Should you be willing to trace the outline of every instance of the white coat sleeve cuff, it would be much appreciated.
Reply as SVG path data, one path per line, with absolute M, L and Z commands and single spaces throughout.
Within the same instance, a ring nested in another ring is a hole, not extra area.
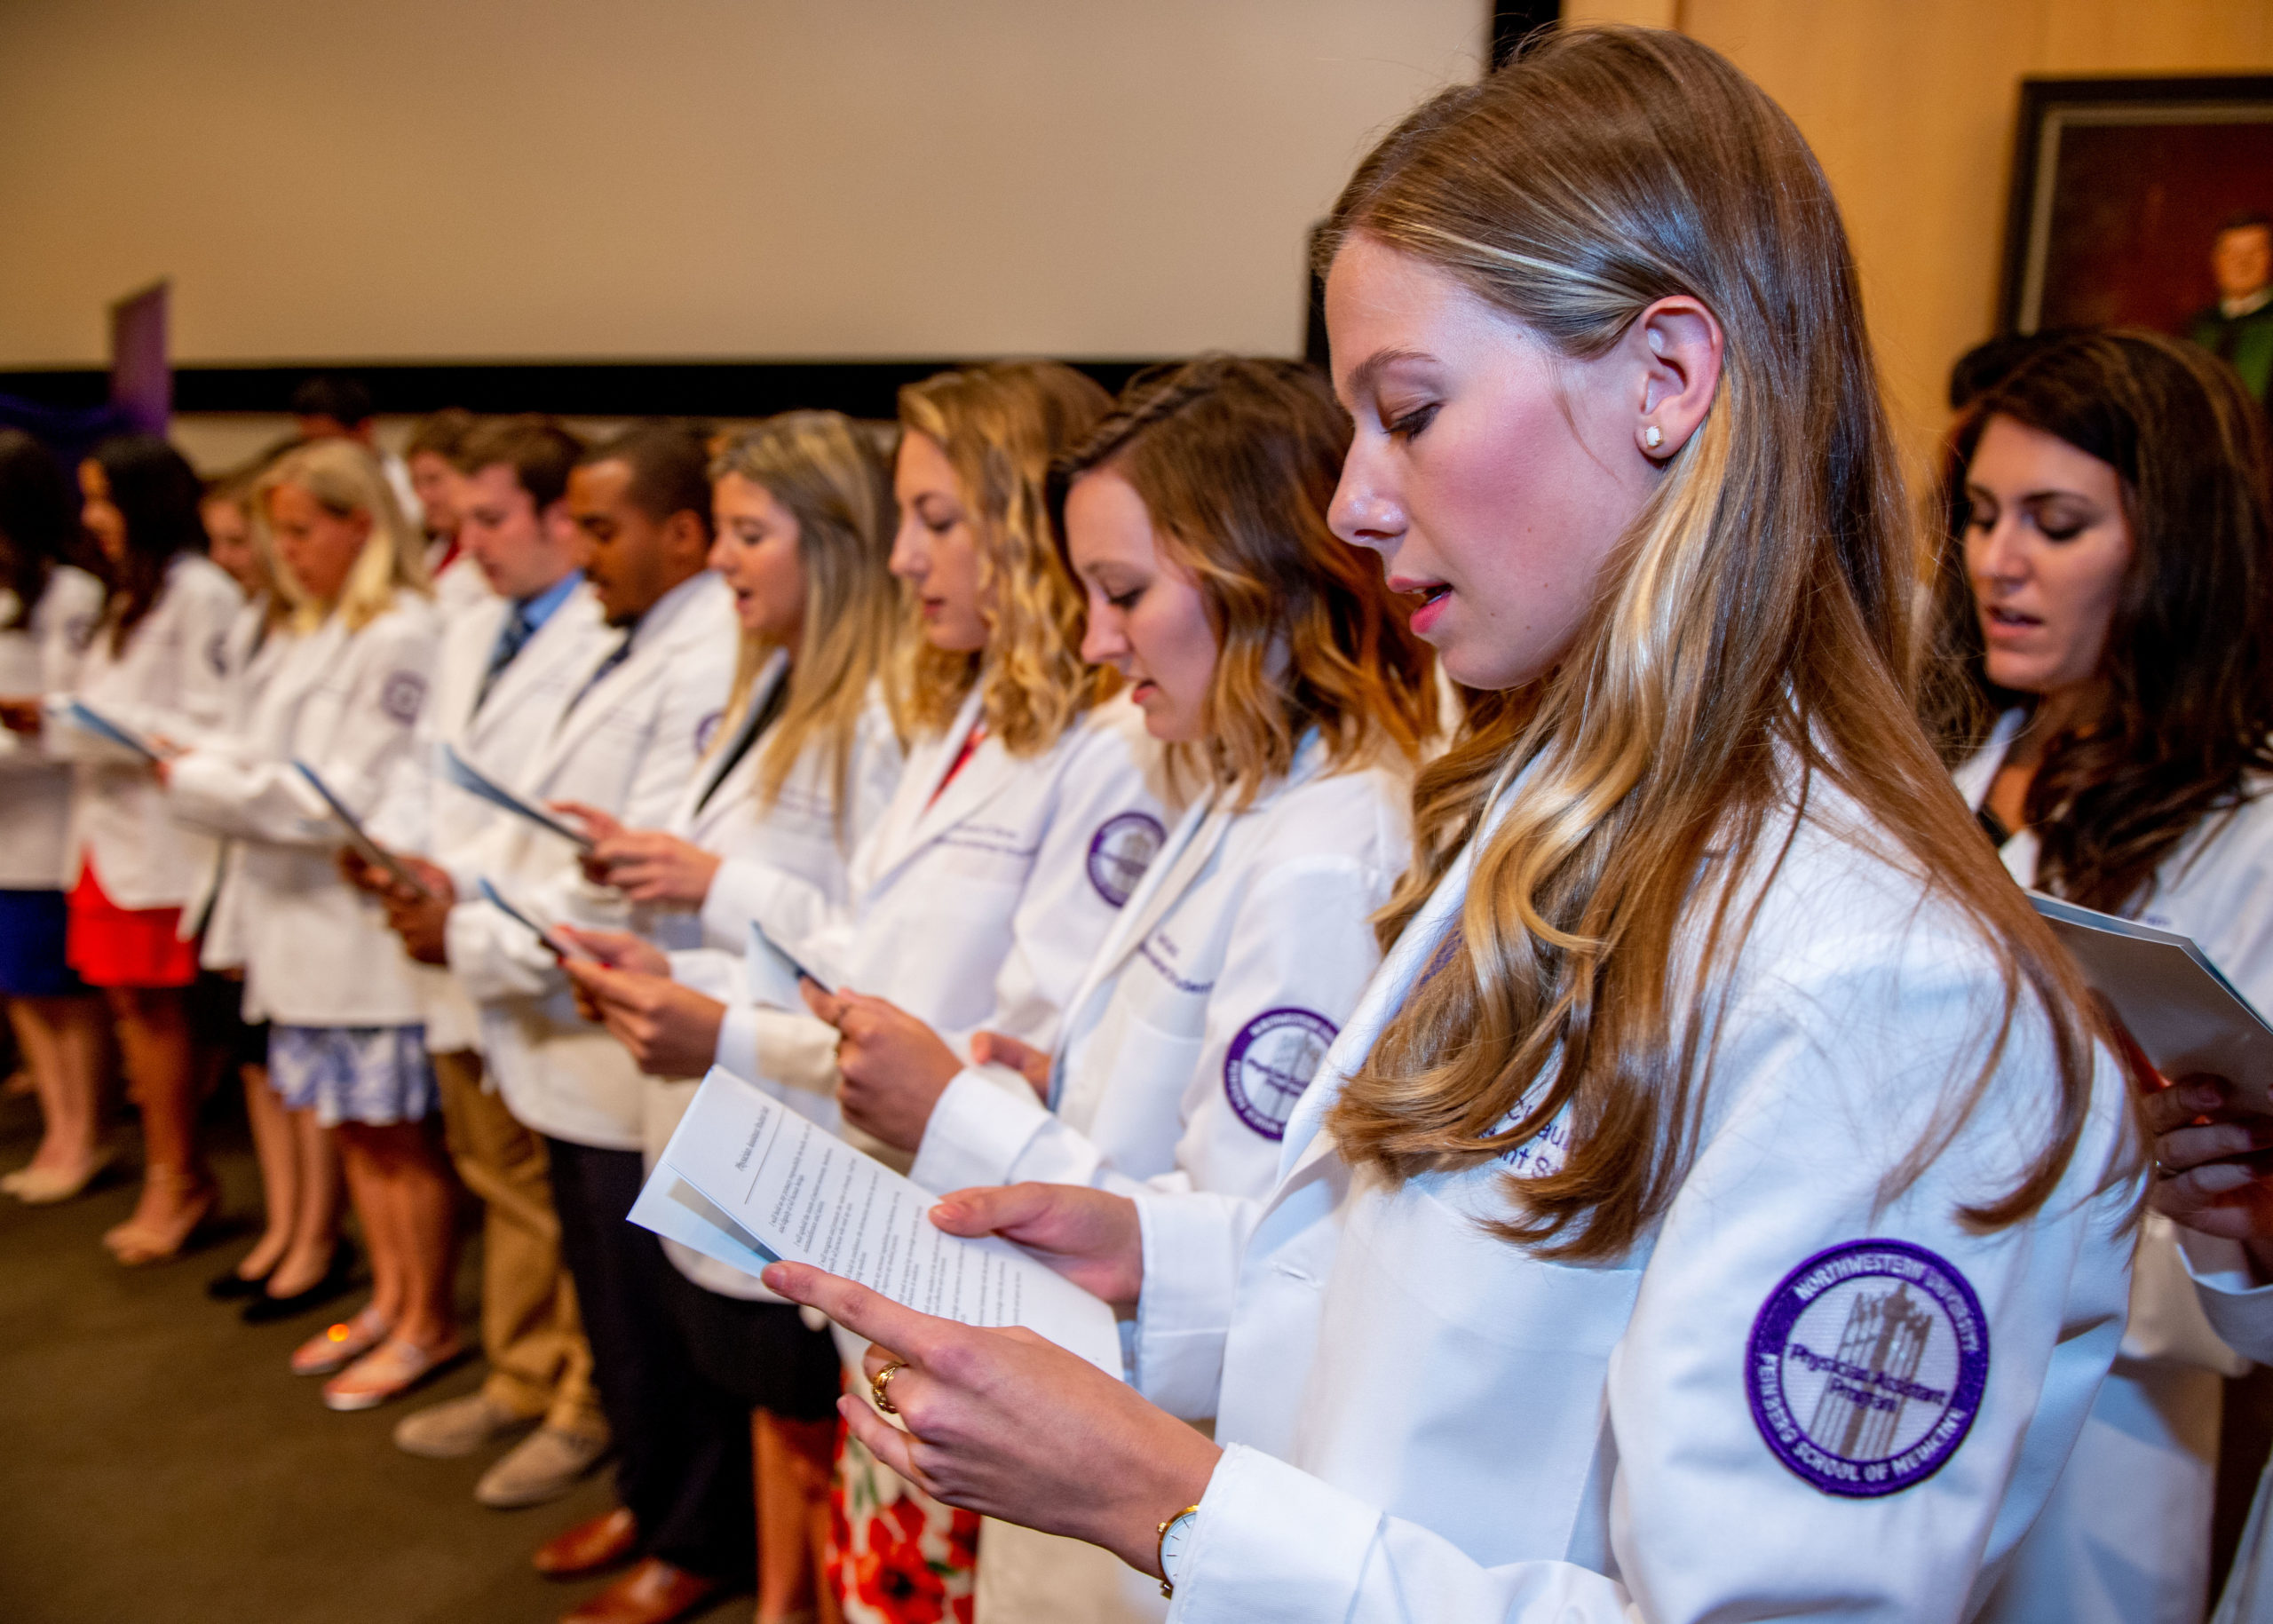
M 1221 1389 L 1224 1352 L 1236 1294 L 1242 1240 L 1232 1201 L 1210 1194 L 1136 1193 L 1143 1254 L 1143 1284 L 1136 1322 L 1132 1382 L 1145 1398 L 1172 1414 L 1194 1421 L 1216 1414 Z
M 740 955 L 707 947 L 669 953 L 670 979 L 733 1007 L 748 1002 Z
M 550 955 L 532 934 L 484 901 L 454 903 L 445 924 L 445 954 L 450 970 L 468 995 L 479 1003 L 515 997 L 542 998 L 556 991 L 564 980 Z
M 1344 1618 L 1358 1594 L 1381 1521 L 1380 1510 L 1281 1461 L 1244 1445 L 1232 1445 L 1223 1454 L 1209 1481 L 1181 1563 L 1170 1618 L 1181 1624 L 1263 1618 Z
M 756 917 L 764 891 L 764 870 L 761 865 L 744 860 L 727 859 L 717 868 L 698 915 L 707 944 L 731 951 L 741 950 Z
M 713 1063 L 744 1081 L 756 1081 L 761 1074 L 757 1062 L 756 1007 L 746 1002 L 729 1002 L 722 1018 Z
M 2265 1363 L 2273 1363 L 2273 1285 L 2258 1285 L 2240 1242 L 2179 1229 L 2180 1258 L 2196 1288 L 2203 1310 L 2222 1341 L 2243 1355 Z
M 1004 1068 L 966 1068 L 956 1075 L 936 1103 L 909 1176 L 915 1184 L 935 1193 L 1009 1182 L 1021 1154 L 1035 1135 L 1052 1120 L 1022 1078 Z
M 780 1088 L 834 1098 L 837 1085 L 836 1051 L 839 1035 L 836 1029 L 811 1015 L 747 1005 L 757 1081 Z

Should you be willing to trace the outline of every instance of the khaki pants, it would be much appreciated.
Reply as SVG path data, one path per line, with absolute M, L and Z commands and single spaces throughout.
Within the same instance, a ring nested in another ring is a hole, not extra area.
M 462 1050 L 432 1056 L 439 1082 L 447 1144 L 460 1178 L 485 1204 L 479 1333 L 491 1369 L 482 1390 L 493 1402 L 521 1416 L 541 1416 L 546 1424 L 579 1436 L 600 1436 L 607 1430 L 591 1380 L 591 1353 L 582 1329 L 572 1284 L 559 1254 L 559 1225 L 552 1203 L 546 1153 L 541 1138 L 512 1117 L 498 1093 L 484 1090 L 481 1060 L 477 1051 Z

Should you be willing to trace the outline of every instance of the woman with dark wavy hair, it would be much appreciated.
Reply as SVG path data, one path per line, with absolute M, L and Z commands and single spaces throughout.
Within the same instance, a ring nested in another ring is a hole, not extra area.
M 2192 937 L 2261 1009 L 2273 1004 L 2273 674 L 2261 638 L 2273 619 L 2266 422 L 2228 368 L 2196 348 L 2148 332 L 2081 332 L 2050 342 L 1975 401 L 1955 440 L 1950 519 L 1936 575 L 1939 688 L 1929 716 L 1968 799 L 2022 883 Z M 2211 1333 L 2183 1277 L 2175 1226 L 2151 1215 L 2142 1235 L 2126 1338 L 2059 1485 L 1984 1616 L 2000 1620 L 2199 1619 L 2204 1606 L 2222 1391 L 2219 1376 L 2245 1367 Z

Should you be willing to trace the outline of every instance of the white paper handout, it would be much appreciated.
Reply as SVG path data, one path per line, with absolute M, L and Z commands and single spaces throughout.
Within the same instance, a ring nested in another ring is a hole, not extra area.
M 798 1013 L 804 1010 L 799 984 L 801 979 L 812 981 L 824 992 L 834 992 L 834 986 L 778 944 L 756 921 L 750 923 L 748 950 L 743 959 L 744 981 L 754 1002 Z
M 413 890 L 420 898 L 432 901 L 435 893 L 415 873 L 370 836 L 361 821 L 306 762 L 296 758 L 291 764 L 314 790 L 349 836 L 351 843 L 365 859 L 384 867 L 395 880 Z
M 76 698 L 51 702 L 50 711 L 82 731 L 110 741 L 154 762 L 164 759 L 164 755 L 156 746 L 124 725 L 98 711 Z
M 2215 1074 L 2231 1081 L 2252 1109 L 2273 1114 L 2273 1029 L 2190 939 L 2032 891 L 2029 898 L 2077 960 L 2089 983 L 2108 1001 L 2159 1073 L 2174 1080 L 2196 1072 Z
M 1024 1326 L 1120 1378 L 1123 1374 L 1119 1333 L 1111 1309 L 1022 1249 L 995 1236 L 974 1240 L 947 1235 L 929 1222 L 933 1196 L 755 1086 L 714 1066 L 674 1133 L 630 1214 L 633 1221 L 746 1271 L 774 1259 L 808 1264 L 849 1279 L 918 1311 L 978 1327 Z
M 570 841 L 582 850 L 590 851 L 595 844 L 590 838 L 548 812 L 513 793 L 466 762 L 452 746 L 443 746 L 444 775 L 459 788 Z

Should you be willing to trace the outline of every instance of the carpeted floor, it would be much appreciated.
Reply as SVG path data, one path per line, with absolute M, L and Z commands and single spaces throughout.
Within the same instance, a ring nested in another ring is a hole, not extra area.
M 120 1175 L 79 1202 L 36 1210 L 0 1196 L 0 1620 L 28 1624 L 547 1624 L 606 1581 L 554 1584 L 534 1574 L 527 1557 L 542 1540 L 613 1504 L 606 1467 L 560 1502 L 517 1513 L 487 1510 L 471 1499 L 474 1482 L 498 1450 L 458 1462 L 418 1461 L 394 1449 L 388 1435 L 406 1404 L 354 1416 L 324 1411 L 314 1381 L 291 1376 L 285 1362 L 296 1343 L 360 1298 L 285 1325 L 250 1328 L 203 1294 L 206 1281 L 248 1247 L 259 1193 L 241 1117 L 221 1101 L 210 1117 L 217 1167 L 241 1227 L 178 1264 L 140 1271 L 122 1270 L 98 1244 L 100 1233 L 131 1210 L 132 1182 Z M 22 1165 L 36 1143 L 36 1109 L 28 1098 L 0 1099 L 0 1169 Z M 480 1370 L 470 1363 L 435 1383 L 422 1398 L 471 1390 Z M 706 1611 L 705 1624 L 747 1619 L 750 1603 L 740 1596 Z M 462 1309 L 471 1337 L 471 1258 L 461 1277 Z

